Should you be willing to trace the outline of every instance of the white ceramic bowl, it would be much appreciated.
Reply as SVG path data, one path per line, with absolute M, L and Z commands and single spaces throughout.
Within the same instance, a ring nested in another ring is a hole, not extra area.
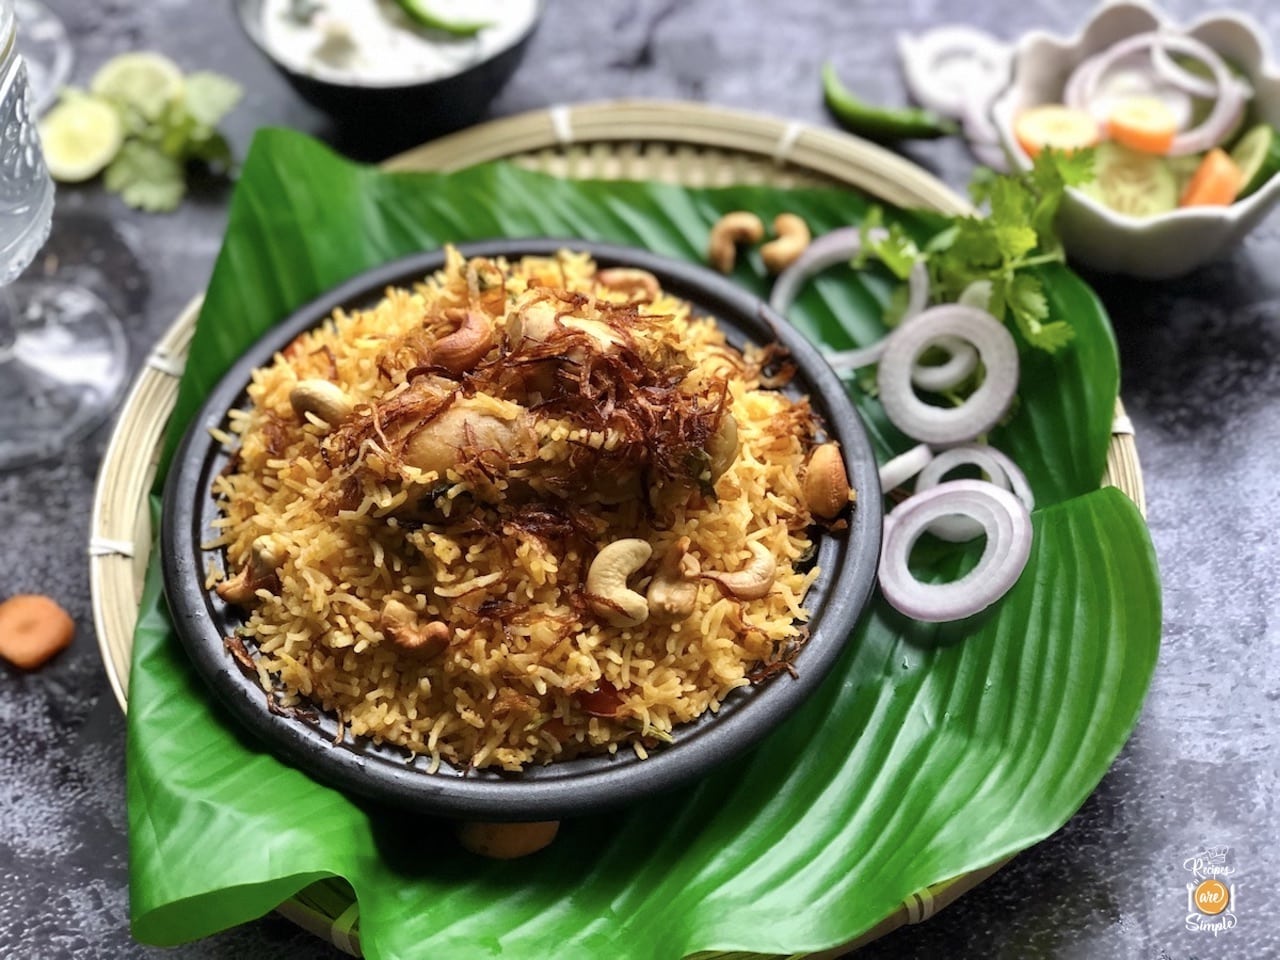
M 1278 174 L 1250 196 L 1227 207 L 1192 207 L 1142 219 L 1116 212 L 1075 188 L 1068 191 L 1058 223 L 1064 245 L 1073 259 L 1100 270 L 1161 279 L 1184 274 L 1224 254 L 1263 219 L 1280 197 L 1280 178 Z M 1018 166 L 1030 167 L 1030 161 L 1013 136 L 1013 121 L 1021 110 L 1041 103 L 1061 102 L 1066 80 L 1079 62 L 1129 36 L 1176 24 L 1155 7 L 1135 0 L 1125 0 L 1100 7 L 1078 35 L 1067 39 L 1034 30 L 1016 44 L 1011 85 L 994 102 L 991 114 L 1008 154 Z M 1245 71 L 1256 91 L 1250 106 L 1250 122 L 1266 122 L 1280 128 L 1280 77 L 1261 28 L 1248 17 L 1232 13 L 1214 13 L 1193 21 L 1186 30 Z

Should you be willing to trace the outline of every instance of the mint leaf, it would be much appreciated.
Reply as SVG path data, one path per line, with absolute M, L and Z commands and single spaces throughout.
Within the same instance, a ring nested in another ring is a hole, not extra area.
M 150 212 L 167 212 L 176 208 L 185 194 L 186 188 L 184 172 L 180 162 L 153 144 L 137 140 L 126 142 L 105 172 L 104 184 L 108 190 L 118 193 L 129 206 Z
M 197 124 L 209 128 L 215 127 L 234 107 L 243 95 L 243 88 L 231 79 L 211 71 L 199 71 L 187 75 L 185 83 L 185 109 Z

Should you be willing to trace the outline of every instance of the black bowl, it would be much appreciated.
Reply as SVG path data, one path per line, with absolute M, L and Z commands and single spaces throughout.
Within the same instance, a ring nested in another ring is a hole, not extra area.
M 325 79 L 295 69 L 279 60 L 264 40 L 262 25 L 262 0 L 233 0 L 240 24 L 250 40 L 304 99 L 332 117 L 345 133 L 369 138 L 377 149 L 402 148 L 464 127 L 477 120 L 520 63 L 544 11 L 541 3 L 532 24 L 516 42 L 490 57 L 455 74 L 426 81 L 383 84 L 363 84 Z
M 215 537 L 211 522 L 218 514 L 209 489 L 229 457 L 208 431 L 226 426 L 228 410 L 248 405 L 246 390 L 253 369 L 266 363 L 300 333 L 319 325 L 336 308 L 361 308 L 379 301 L 388 285 L 408 285 L 443 266 L 441 250 L 413 255 L 357 276 L 290 315 L 253 345 L 218 383 L 191 424 L 174 461 L 165 489 L 161 538 L 167 599 L 177 632 L 196 668 L 236 719 L 287 762 L 340 789 L 425 813 L 483 820 L 546 820 L 581 815 L 624 803 L 697 779 L 759 740 L 793 712 L 818 685 L 837 658 L 867 602 L 876 575 L 882 515 L 877 466 L 864 428 L 838 377 L 805 338 L 752 295 L 703 267 L 671 260 L 644 251 L 576 240 L 508 239 L 460 246 L 467 256 L 549 255 L 566 247 L 590 252 L 601 266 L 634 266 L 653 272 L 666 290 L 691 302 L 697 311 L 715 317 L 734 345 L 780 341 L 790 350 L 799 372 L 787 390 L 794 395 L 807 394 L 832 437 L 840 442 L 858 499 L 848 531 L 818 535 L 816 561 L 822 570 L 808 597 L 811 635 L 794 660 L 795 677 L 782 673 L 761 684 L 732 691 L 719 712 L 676 729 L 674 742 L 641 761 L 628 750 L 615 756 L 588 756 L 530 768 L 519 774 L 460 770 L 446 765 L 433 775 L 422 757 L 408 765 L 403 750 L 347 740 L 335 747 L 336 720 L 324 714 L 308 721 L 272 713 L 258 680 L 241 672 L 222 642 L 239 623 L 238 614 L 203 587 L 207 556 L 199 545 Z

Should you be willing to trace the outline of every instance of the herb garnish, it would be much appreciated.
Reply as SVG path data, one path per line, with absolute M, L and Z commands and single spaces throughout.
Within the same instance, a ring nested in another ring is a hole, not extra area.
M 970 189 L 974 202 L 989 205 L 989 215 L 960 216 L 920 248 L 897 223 L 871 237 L 871 230 L 884 227 L 882 210 L 873 208 L 864 222 L 862 251 L 855 268 L 872 259 L 881 261 L 898 279 L 905 280 L 913 264 L 923 257 L 930 271 L 932 298 L 937 302 L 954 302 L 976 281 L 990 282 L 989 313 L 1004 322 L 1011 316 L 1028 345 L 1053 353 L 1065 346 L 1075 334 L 1066 318 L 1052 318 L 1042 282 L 1030 270 L 1037 265 L 1065 260 L 1063 250 L 1053 225 L 1066 188 L 1087 182 L 1093 178 L 1093 150 L 1066 153 L 1047 149 L 1037 156 L 1031 170 L 1004 175 L 985 173 L 976 177 Z

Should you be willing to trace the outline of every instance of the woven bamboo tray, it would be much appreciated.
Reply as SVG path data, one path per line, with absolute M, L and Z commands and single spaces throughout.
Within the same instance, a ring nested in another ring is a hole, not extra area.
M 537 111 L 485 124 L 395 156 L 384 165 L 387 169 L 447 171 L 502 158 L 529 169 L 567 178 L 658 180 L 693 187 L 744 184 L 854 188 L 888 203 L 957 214 L 970 210 L 968 203 L 924 170 L 883 149 L 842 133 L 769 117 L 686 103 L 615 101 Z M 102 659 L 117 700 L 125 708 L 133 633 L 153 538 L 147 499 L 201 303 L 198 296 L 183 310 L 152 351 L 126 399 L 99 474 L 91 525 L 90 556 L 93 613 Z M 337 879 L 316 883 L 279 907 L 279 912 L 353 956 L 359 956 L 358 907 L 347 882 Z M 815 956 L 831 959 L 872 941 L 907 923 L 922 922 L 994 873 L 1001 863 L 917 892 L 875 928 L 853 942 Z M 1132 428 L 1118 402 L 1103 483 L 1123 489 L 1145 514 L 1145 498 Z M 698 957 L 728 960 L 727 954 L 706 953 Z

